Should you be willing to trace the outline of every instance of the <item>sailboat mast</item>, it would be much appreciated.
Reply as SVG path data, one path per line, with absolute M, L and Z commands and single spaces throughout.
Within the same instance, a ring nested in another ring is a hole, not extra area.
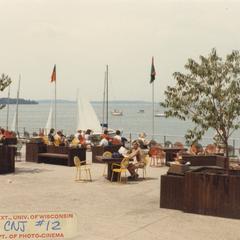
M 106 119 L 107 129 L 108 127 L 108 65 L 106 65 Z
M 18 89 L 17 94 L 16 110 L 16 133 L 19 134 L 18 123 L 18 109 L 19 99 L 20 89 L 21 75 L 19 75 Z
M 106 96 L 106 70 L 104 73 L 104 81 L 103 96 L 103 101 L 102 116 L 102 131 L 104 129 L 105 121 L 105 102 L 106 98 L 105 100 Z
M 6 128 L 8 131 L 9 121 L 9 109 L 10 95 L 10 84 L 8 87 L 8 94 L 7 109 L 7 115 L 6 124 Z

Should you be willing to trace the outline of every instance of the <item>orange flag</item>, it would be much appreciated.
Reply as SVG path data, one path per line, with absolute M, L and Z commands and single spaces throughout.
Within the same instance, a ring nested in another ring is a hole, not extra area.
M 51 82 L 55 82 L 54 81 L 56 82 L 56 65 L 54 65 L 53 71 L 51 77 Z

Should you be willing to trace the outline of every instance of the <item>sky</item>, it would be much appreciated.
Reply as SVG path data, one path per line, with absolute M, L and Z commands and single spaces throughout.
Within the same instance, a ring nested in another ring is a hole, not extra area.
M 37 100 L 42 99 L 50 99 L 53 95 L 54 84 L 49 81 L 55 63 L 57 68 L 57 98 L 72 100 L 76 99 L 77 90 L 91 100 L 101 101 L 103 97 L 104 74 L 107 63 L 109 67 L 109 100 L 133 100 L 152 101 L 152 88 L 150 82 L 151 57 L 155 58 L 156 77 L 154 84 L 156 102 L 164 99 L 164 92 L 168 85 L 174 86 L 175 82 L 172 76 L 175 71 L 183 71 L 188 58 L 198 60 L 200 55 L 208 55 L 212 48 L 216 48 L 220 56 L 224 57 L 233 50 L 238 50 L 240 46 L 240 1 L 174 0 L 52 0 L 0 0 L 0 73 L 8 74 L 12 78 L 11 91 L 11 97 L 16 97 L 18 79 L 21 74 L 21 84 L 20 97 Z M 6 90 L 0 93 L 0 97 L 4 97 L 8 94 Z

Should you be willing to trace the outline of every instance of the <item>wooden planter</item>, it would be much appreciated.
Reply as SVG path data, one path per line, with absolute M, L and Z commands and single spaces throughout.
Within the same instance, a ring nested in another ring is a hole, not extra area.
M 189 213 L 193 213 L 207 215 L 240 219 L 240 171 L 229 171 L 229 173 L 223 169 L 207 169 L 207 167 L 198 172 L 190 171 L 186 172 L 184 176 L 166 175 L 161 176 L 161 184 L 160 207 L 174 209 L 182 210 Z
M 0 145 L 0 174 L 12 173 L 15 172 L 15 161 L 16 147 L 14 146 L 4 145 Z

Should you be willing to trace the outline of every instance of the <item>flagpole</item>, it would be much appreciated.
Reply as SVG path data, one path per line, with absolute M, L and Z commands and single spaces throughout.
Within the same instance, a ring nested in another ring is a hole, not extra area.
M 18 124 L 18 111 L 19 97 L 20 87 L 21 75 L 19 75 L 19 79 L 18 88 L 17 95 L 16 110 L 16 132 L 19 138 Z
M 154 140 L 155 131 L 154 118 L 154 111 L 155 113 L 154 108 L 154 80 L 152 83 L 152 140 Z
M 8 96 L 7 109 L 7 117 L 6 124 L 6 128 L 8 131 L 9 121 L 9 108 L 10 94 L 10 84 L 8 87 Z
M 57 111 L 56 96 L 56 79 L 55 81 L 55 131 L 57 128 L 57 123 L 56 119 Z
M 108 64 L 106 67 L 106 116 L 107 130 L 108 128 Z
M 105 124 L 105 108 L 106 98 L 105 100 L 106 96 L 106 70 L 104 73 L 104 81 L 103 96 L 103 102 L 102 117 L 102 133 L 103 131 L 105 127 L 104 128 Z
M 152 140 L 154 140 L 155 131 L 154 116 L 154 111 L 155 113 L 154 108 L 154 83 L 156 72 L 155 73 L 154 61 L 154 57 L 152 57 L 151 71 L 150 78 L 150 84 L 152 84 Z

